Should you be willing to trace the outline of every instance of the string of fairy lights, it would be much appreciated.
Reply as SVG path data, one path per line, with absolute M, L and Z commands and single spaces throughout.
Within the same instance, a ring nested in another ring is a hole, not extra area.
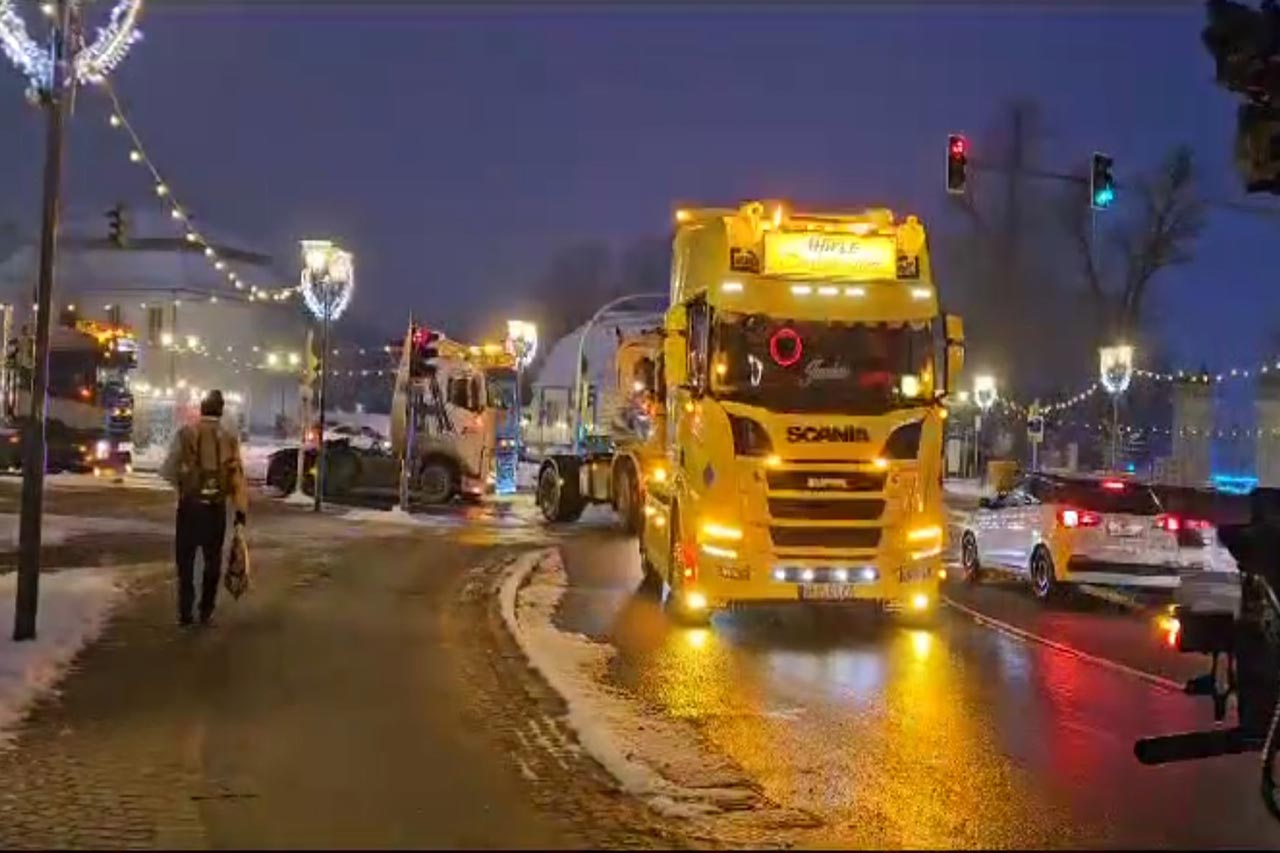
M 1168 384 L 1181 383 L 1190 385 L 1199 384 L 1212 386 L 1240 380 L 1256 379 L 1272 375 L 1280 377 L 1280 358 L 1254 364 L 1249 367 L 1235 367 L 1217 372 L 1205 370 L 1188 371 L 1184 370 L 1162 372 L 1137 368 L 1133 370 L 1133 378 Z M 1052 415 L 1067 412 L 1086 402 L 1103 390 L 1100 383 L 1093 382 L 1082 390 L 1063 399 L 1038 404 L 1038 411 L 1043 415 Z M 1015 400 L 1001 397 L 996 400 L 994 407 L 1025 418 L 1036 404 L 1025 404 Z
M 110 103 L 109 125 L 125 134 L 130 141 L 128 156 L 129 161 L 144 168 L 149 174 L 154 195 L 168 209 L 170 217 L 188 242 L 201 253 L 216 273 L 225 279 L 234 289 L 237 296 L 246 297 L 249 302 L 280 302 L 288 300 L 297 290 L 296 286 L 267 288 L 245 280 L 243 276 L 231 267 L 212 242 L 195 224 L 191 208 L 181 203 L 171 184 L 166 181 L 148 153 L 134 125 L 130 122 L 112 85 L 104 79 L 99 87 L 106 95 Z M 218 297 L 212 293 L 210 301 L 216 302 Z

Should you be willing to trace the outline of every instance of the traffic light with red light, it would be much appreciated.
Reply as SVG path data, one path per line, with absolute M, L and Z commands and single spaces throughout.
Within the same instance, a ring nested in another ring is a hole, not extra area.
M 419 378 L 429 375 L 432 369 L 429 363 L 438 357 L 439 353 L 437 344 L 442 336 L 440 332 L 422 327 L 415 326 L 411 332 L 410 373 L 411 378 Z
M 1115 199 L 1115 181 L 1112 173 L 1113 159 L 1105 154 L 1096 152 L 1092 155 L 1090 179 L 1090 206 L 1096 210 L 1104 210 L 1110 207 Z
M 946 189 L 949 194 L 964 194 L 967 185 L 968 145 L 967 140 L 963 135 L 951 134 L 948 138 L 946 177 Z

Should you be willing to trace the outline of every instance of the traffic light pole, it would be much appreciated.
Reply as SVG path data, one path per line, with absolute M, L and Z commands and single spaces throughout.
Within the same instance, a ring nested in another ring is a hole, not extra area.
M 31 640 L 36 636 L 46 444 L 47 390 L 51 308 L 59 222 L 65 128 L 70 92 L 64 91 L 68 68 L 68 34 L 71 21 L 71 4 L 65 0 L 56 0 L 56 26 L 53 35 L 53 75 L 45 106 L 48 118 L 43 182 L 42 223 L 36 302 L 36 341 L 28 419 L 25 431 L 18 564 L 13 637 L 15 641 Z

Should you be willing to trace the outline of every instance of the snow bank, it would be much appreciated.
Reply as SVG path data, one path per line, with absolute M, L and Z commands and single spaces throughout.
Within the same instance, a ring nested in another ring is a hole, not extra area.
M 0 748 L 11 745 L 14 728 L 37 699 L 54 688 L 77 653 L 98 636 L 121 592 L 115 581 L 115 569 L 89 568 L 42 574 L 41 579 L 38 632 L 36 640 L 19 643 L 11 641 L 16 583 L 16 573 L 0 575 Z
M 613 776 L 625 792 L 640 798 L 664 816 L 696 820 L 700 832 L 722 837 L 729 831 L 738 844 L 761 837 L 750 828 L 753 821 L 768 827 L 775 844 L 779 827 L 813 825 L 811 817 L 770 804 L 738 768 L 710 751 L 690 724 L 670 718 L 605 683 L 604 677 L 616 649 L 578 634 L 563 632 L 555 627 L 551 618 L 568 585 L 557 551 L 543 550 L 524 555 L 511 564 L 499 593 L 503 620 L 531 665 L 563 699 L 567 708 L 567 721 L 583 748 Z
M 42 545 L 61 545 L 71 538 L 94 535 L 111 534 L 143 534 L 172 535 L 172 527 L 168 524 L 128 518 L 118 518 L 54 515 L 45 513 L 42 518 Z M 0 513 L 0 544 L 7 543 L 16 549 L 18 545 L 20 518 L 18 514 Z

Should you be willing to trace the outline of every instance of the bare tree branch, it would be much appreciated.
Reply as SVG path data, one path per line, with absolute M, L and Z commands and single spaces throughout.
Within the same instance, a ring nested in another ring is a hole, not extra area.
M 1137 328 L 1141 318 L 1141 309 L 1153 279 L 1163 269 L 1188 263 L 1193 257 L 1193 246 L 1205 224 L 1205 207 L 1195 187 L 1191 149 L 1183 146 L 1172 150 L 1156 177 L 1140 182 L 1144 211 L 1140 221 L 1122 232 L 1126 248 L 1126 266 L 1120 313 L 1121 331 L 1130 332 Z

